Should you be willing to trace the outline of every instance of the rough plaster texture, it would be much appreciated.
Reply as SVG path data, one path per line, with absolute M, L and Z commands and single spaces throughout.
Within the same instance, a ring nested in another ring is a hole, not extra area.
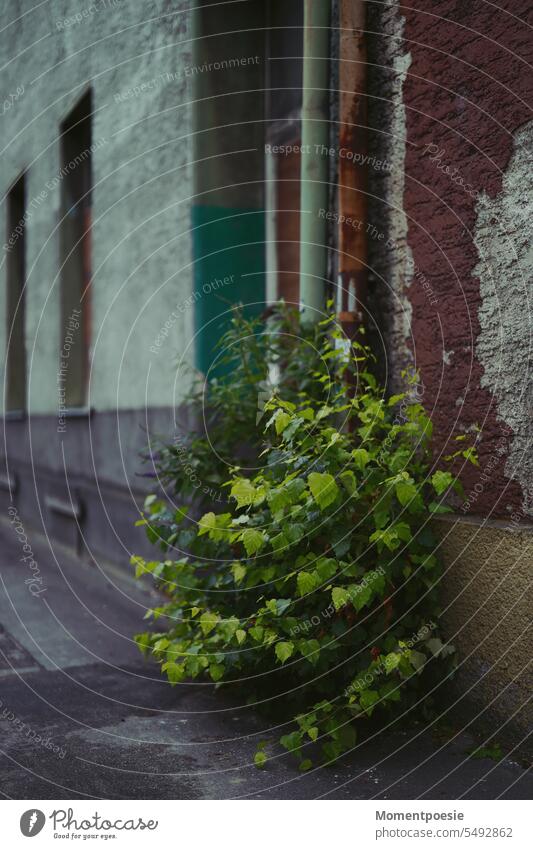
M 183 70 L 190 62 L 184 0 L 164 7 L 155 2 L 127 3 L 105 4 L 79 23 L 60 24 L 76 12 L 71 3 L 55 0 L 46 4 L 10 4 L 2 23 L 28 11 L 16 24 L 3 30 L 0 37 L 3 90 L 7 93 L 24 84 L 24 94 L 4 116 L 0 176 L 0 198 L 24 168 L 28 175 L 28 202 L 45 190 L 46 197 L 34 210 L 27 229 L 26 335 L 30 360 L 29 403 L 32 413 L 53 413 L 57 407 L 58 349 L 63 334 L 59 324 L 59 181 L 53 181 L 60 169 L 58 127 L 90 83 L 94 93 L 93 141 L 105 140 L 93 155 L 93 257 L 92 316 L 93 338 L 89 403 L 97 410 L 171 404 L 175 357 L 187 347 L 192 322 L 180 312 L 159 355 L 152 355 L 149 348 L 172 312 L 191 292 L 188 196 L 191 192 L 189 86 Z M 0 320 L 2 350 L 5 344 L 4 301 L 2 297 Z M 142 83 L 150 84 L 144 91 L 116 99 Z M 0 232 L 6 233 L 5 204 L 1 205 Z M 5 264 L 0 264 L 0 288 L 5 291 Z
M 369 307 L 375 326 L 376 344 L 384 353 L 383 377 L 394 392 L 402 387 L 401 370 L 413 365 L 412 351 L 408 344 L 410 338 L 412 307 L 407 295 L 408 267 L 406 260 L 407 221 L 403 207 L 405 181 L 406 115 L 402 94 L 411 59 L 402 39 L 404 22 L 396 2 L 389 7 L 369 3 L 367 24 L 368 32 L 368 97 L 369 152 L 382 166 L 368 168 L 368 222 L 377 230 L 377 235 L 368 235 Z
M 522 102 L 531 93 L 531 76 L 522 59 L 530 58 L 530 35 L 520 20 L 530 8 L 526 2 L 502 3 L 497 13 L 488 5 L 451 2 L 434 3 L 408 0 L 400 5 L 368 4 L 370 150 L 394 166 L 389 170 L 370 169 L 369 221 L 386 236 L 381 240 L 369 238 L 371 277 L 370 304 L 385 345 L 388 383 L 394 392 L 405 365 L 418 367 L 424 388 L 423 401 L 435 424 L 437 456 L 454 434 L 471 432 L 476 423 L 483 429 L 479 446 L 480 466 L 462 472 L 466 495 L 473 498 L 464 518 L 440 523 L 442 558 L 447 569 L 442 582 L 444 621 L 449 639 L 455 644 L 460 665 L 453 691 L 457 700 L 457 719 L 463 724 L 475 716 L 480 727 L 497 732 L 496 740 L 524 748 L 530 687 L 522 670 L 530 655 L 530 576 L 532 556 L 532 527 L 527 521 L 533 483 L 531 344 L 531 243 L 530 174 L 527 151 L 531 146 L 531 114 Z M 511 521 L 520 529 L 508 530 L 498 517 Z
M 407 125 L 406 172 L 404 206 L 408 220 L 408 245 L 414 262 L 425 276 L 437 300 L 432 304 L 422 286 L 413 283 L 408 291 L 412 307 L 413 354 L 425 387 L 424 402 L 433 417 L 437 449 L 447 450 L 454 435 L 480 425 L 480 468 L 467 467 L 461 475 L 467 491 L 476 485 L 502 439 L 506 447 L 476 503 L 475 512 L 482 517 L 503 517 L 524 502 L 524 479 L 516 477 L 515 462 L 520 453 L 524 470 L 531 469 L 531 441 L 523 458 L 525 419 L 509 413 L 512 405 L 520 407 L 526 363 L 521 360 L 531 320 L 523 295 L 524 279 L 510 238 L 505 245 L 500 235 L 497 262 L 506 275 L 498 283 L 501 300 L 507 301 L 504 332 L 501 336 L 493 314 L 492 278 L 489 272 L 481 274 L 479 248 L 489 240 L 486 229 L 489 219 L 480 215 L 479 198 L 486 197 L 492 209 L 509 209 L 514 202 L 522 209 L 522 190 L 513 174 L 520 166 L 511 164 L 516 133 L 529 119 L 532 81 L 526 62 L 531 60 L 531 37 L 525 21 L 532 8 L 527 0 L 503 1 L 496 12 L 489 4 L 469 4 L 446 0 L 437 7 L 429 0 L 408 1 L 401 6 L 405 17 L 404 42 L 413 59 L 403 88 Z M 492 328 L 495 334 L 491 351 L 486 338 Z M 499 231 L 494 217 L 492 239 Z M 508 438 L 504 434 L 508 425 L 514 431 Z
M 533 516 L 533 458 L 532 443 L 533 395 L 532 355 L 533 327 L 532 277 L 533 261 L 533 174 L 531 170 L 531 151 L 533 144 L 533 122 L 531 121 L 515 133 L 513 154 L 502 179 L 502 191 L 493 198 L 483 196 L 479 199 L 475 235 L 480 260 L 474 271 L 480 281 L 481 304 L 479 311 L 480 333 L 477 341 L 476 354 L 484 369 L 480 384 L 495 395 L 498 416 L 512 428 L 514 436 L 510 444 L 505 469 L 506 477 L 519 480 L 522 489 L 524 510 Z
M 530 730 L 530 700 L 532 681 L 529 665 L 532 592 L 530 584 L 531 563 L 533 556 L 533 538 L 531 527 L 515 529 L 484 526 L 473 522 L 439 521 L 437 527 L 441 542 L 440 550 L 446 570 L 442 585 L 442 608 L 446 638 L 456 647 L 458 668 L 454 690 L 465 697 L 457 705 L 457 713 L 465 720 L 465 711 L 483 727 L 494 731 L 496 740 L 531 750 L 525 739 Z

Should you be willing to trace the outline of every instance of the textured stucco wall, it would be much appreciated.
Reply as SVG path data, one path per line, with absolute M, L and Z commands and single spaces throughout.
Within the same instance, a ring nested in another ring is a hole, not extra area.
M 504 519 L 518 507 L 533 516 L 531 494 L 533 469 L 531 343 L 531 170 L 527 162 L 531 141 L 531 75 L 525 62 L 531 62 L 531 40 L 525 19 L 530 9 L 528 2 L 504 2 L 496 9 L 488 4 L 416 2 L 368 5 L 370 149 L 385 166 L 369 169 L 369 221 L 377 229 L 369 234 L 370 304 L 377 323 L 378 344 L 387 354 L 387 377 L 392 390 L 398 387 L 401 369 L 409 365 L 420 371 L 424 403 L 434 422 L 436 454 L 447 453 L 454 435 L 481 429 L 477 445 L 481 466 L 459 468 L 467 495 L 476 492 L 465 514 Z
M 45 191 L 46 197 L 33 211 L 27 230 L 28 275 L 26 297 L 26 329 L 30 371 L 29 402 L 32 413 L 54 413 L 57 409 L 58 351 L 63 332 L 59 325 L 59 182 L 54 179 L 60 170 L 58 126 L 90 83 L 94 90 L 93 142 L 104 140 L 93 155 L 93 210 L 92 365 L 89 403 L 95 410 L 171 405 L 176 355 L 184 351 L 191 337 L 192 316 L 178 311 L 164 345 L 156 356 L 148 350 L 173 311 L 192 292 L 188 198 L 191 193 L 190 86 L 183 69 L 191 63 L 184 1 L 168 4 L 111 0 L 74 9 L 72 3 L 55 1 L 45 4 L 9 3 L 2 23 L 28 12 L 0 34 L 0 60 L 5 94 L 24 84 L 24 94 L 3 117 L 2 151 L 0 159 L 0 198 L 23 168 L 28 171 L 28 202 Z M 4 298 L 0 301 L 0 348 L 5 346 Z M 5 204 L 1 204 L 0 232 L 6 233 Z M 5 262 L 0 265 L 0 288 L 5 291 Z M 74 13 L 93 8 L 81 21 L 73 20 Z M 125 93 L 144 83 L 146 89 L 130 95 Z
M 522 505 L 526 512 L 533 516 L 533 454 L 532 445 L 533 427 L 533 320 L 533 172 L 531 166 L 531 152 L 533 148 L 533 120 L 529 122 L 514 133 L 512 155 L 502 178 L 502 191 L 492 198 L 484 194 L 478 201 L 474 237 L 480 259 L 473 273 L 479 277 L 481 302 L 479 312 L 480 331 L 476 346 L 476 354 L 484 370 L 480 384 L 494 395 L 498 416 L 512 428 L 513 438 L 510 442 L 504 471 L 506 478 L 518 480 L 522 490 Z
M 402 367 L 417 367 L 423 386 L 423 401 L 434 422 L 437 459 L 455 434 L 470 433 L 479 425 L 479 467 L 461 470 L 467 502 L 456 504 L 457 515 L 437 524 L 445 573 L 441 583 L 443 622 L 447 638 L 456 646 L 459 665 L 453 695 L 458 723 L 474 721 L 502 742 L 527 750 L 528 711 L 531 683 L 525 668 L 530 656 L 530 633 L 533 490 L 531 248 L 531 113 L 524 102 L 531 102 L 532 78 L 523 60 L 532 61 L 530 31 L 521 21 L 530 11 L 529 3 L 507 0 L 496 7 L 489 4 L 409 0 L 388 5 L 368 4 L 370 146 L 377 159 L 388 162 L 391 168 L 370 169 L 369 221 L 384 239 L 368 238 L 371 273 L 370 303 L 387 357 L 387 376 L 391 389 L 398 387 Z
M 525 259 L 520 219 L 525 217 L 524 198 L 525 188 L 518 177 L 523 168 L 520 149 L 530 118 L 532 79 L 528 70 L 532 52 L 529 26 L 524 22 L 532 8 L 526 0 L 505 0 L 496 8 L 488 4 L 445 2 L 436 5 L 428 0 L 409 2 L 401 6 L 405 19 L 404 42 L 413 59 L 404 86 L 407 138 L 404 206 L 408 219 L 408 244 L 416 267 L 424 274 L 434 294 L 433 302 L 416 275 L 407 295 L 412 305 L 413 353 L 425 387 L 425 404 L 432 412 L 438 445 L 444 448 L 454 432 L 468 431 L 476 423 L 481 429 L 479 443 L 480 469 L 466 468 L 462 475 L 467 491 L 483 482 L 483 489 L 470 511 L 482 517 L 505 517 L 515 508 L 525 505 L 527 470 L 531 471 L 532 443 L 524 438 L 532 420 L 523 389 L 531 383 L 529 351 L 531 313 L 522 266 Z M 523 471 L 517 473 L 516 456 L 520 455 Z M 489 480 L 482 477 L 490 464 Z
M 495 739 L 512 747 L 517 746 L 524 752 L 533 750 L 528 738 L 531 716 L 530 701 L 533 682 L 530 665 L 532 589 L 530 577 L 533 554 L 533 536 L 530 530 L 513 529 L 505 526 L 483 526 L 474 522 L 452 522 L 440 521 L 437 526 L 441 542 L 440 550 L 446 572 L 442 581 L 441 594 L 445 638 L 457 648 L 456 695 L 455 713 L 463 722 L 474 717 L 481 729 L 495 731 Z

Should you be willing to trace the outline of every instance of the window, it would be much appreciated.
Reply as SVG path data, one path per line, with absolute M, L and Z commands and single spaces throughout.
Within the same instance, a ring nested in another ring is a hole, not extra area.
M 60 245 L 61 267 L 61 328 L 60 351 L 61 367 L 65 376 L 65 407 L 83 407 L 86 403 L 86 392 L 88 376 L 88 357 L 90 338 L 90 300 L 89 289 L 91 273 L 92 169 L 92 92 L 87 92 L 61 125 L 61 234 Z
M 8 247 L 6 268 L 7 274 L 6 313 L 7 322 L 6 369 L 6 411 L 20 411 L 26 408 L 26 361 L 24 323 L 24 309 L 26 266 L 25 178 L 23 174 L 13 186 L 7 195 L 7 241 Z

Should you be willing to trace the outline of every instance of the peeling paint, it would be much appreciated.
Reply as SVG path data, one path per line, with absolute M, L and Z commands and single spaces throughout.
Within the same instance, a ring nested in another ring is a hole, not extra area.
M 387 379 L 392 392 L 401 389 L 401 370 L 413 365 L 413 354 L 409 344 L 411 334 L 412 306 L 406 294 L 406 288 L 411 282 L 408 274 L 407 221 L 403 207 L 405 179 L 406 131 L 406 111 L 403 98 L 403 88 L 411 63 L 411 54 L 405 50 L 403 39 L 404 19 L 399 12 L 399 3 L 395 2 L 385 9 L 370 9 L 369 29 L 380 33 L 373 47 L 370 41 L 369 59 L 372 69 L 369 90 L 374 95 L 369 106 L 369 125 L 376 128 L 374 132 L 370 129 L 369 144 L 376 157 L 391 164 L 388 170 L 369 174 L 369 219 L 387 238 L 376 244 L 369 240 L 369 265 L 374 287 L 370 302 L 375 305 L 374 316 L 382 336 L 381 343 L 385 348 L 387 356 Z
M 481 301 L 479 316 L 481 331 L 477 341 L 476 353 L 484 369 L 480 385 L 490 390 L 496 400 L 499 418 L 513 430 L 514 436 L 510 443 L 504 472 L 508 477 L 520 481 L 523 493 L 523 507 L 533 516 L 533 509 L 526 496 L 533 480 L 532 410 L 533 406 L 531 289 L 533 261 L 533 175 L 531 170 L 530 153 L 533 140 L 533 120 L 517 131 L 514 136 L 514 151 L 503 177 L 502 191 L 493 198 L 483 195 L 477 205 L 477 219 L 473 235 L 480 259 L 473 273 L 479 277 Z

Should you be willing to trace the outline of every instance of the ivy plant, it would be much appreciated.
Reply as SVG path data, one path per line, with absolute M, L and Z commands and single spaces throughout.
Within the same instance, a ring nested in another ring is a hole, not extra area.
M 412 389 L 417 376 L 406 377 L 406 392 L 387 398 L 372 372 L 372 355 L 360 342 L 348 342 L 331 315 L 316 328 L 292 334 L 290 348 L 280 351 L 272 341 L 259 343 L 289 369 L 258 415 L 249 413 L 242 438 L 261 449 L 253 474 L 245 474 L 238 462 L 228 469 L 222 485 L 227 497 L 223 509 L 209 509 L 196 519 L 188 504 L 151 494 L 139 521 L 160 550 L 155 559 L 132 558 L 138 577 L 149 572 L 166 596 L 166 603 L 148 612 L 152 629 L 135 637 L 141 651 L 158 661 L 172 685 L 196 677 L 243 688 L 249 697 L 287 722 L 280 744 L 297 757 L 303 771 L 317 758 L 330 763 L 354 746 L 359 733 L 377 720 L 387 722 L 408 711 L 428 708 L 436 685 L 452 672 L 453 648 L 443 643 L 439 627 L 438 585 L 441 573 L 431 521 L 434 515 L 451 510 L 446 503 L 448 492 L 461 486 L 448 469 L 433 469 L 430 450 L 432 424 Z M 233 410 L 221 410 L 220 427 L 231 429 Z M 256 753 L 256 765 L 264 766 L 269 755 L 263 742 Z M 468 447 L 463 456 L 476 460 Z

